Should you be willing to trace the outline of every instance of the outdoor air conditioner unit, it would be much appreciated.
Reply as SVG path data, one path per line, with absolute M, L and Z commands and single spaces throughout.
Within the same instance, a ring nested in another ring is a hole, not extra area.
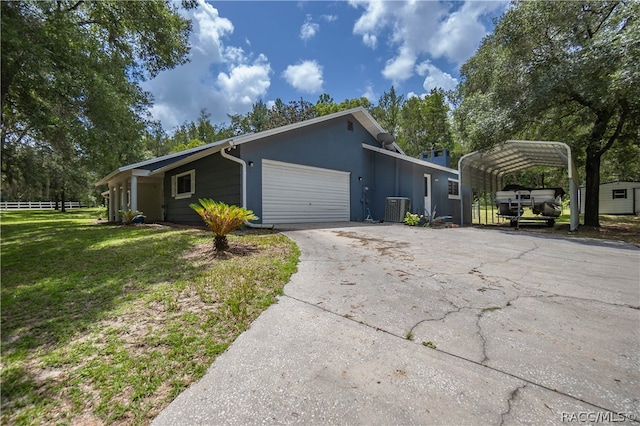
M 392 222 L 401 223 L 404 218 L 406 213 L 411 211 L 411 199 L 402 197 L 387 197 L 385 207 L 385 216 L 384 220 L 387 222 Z

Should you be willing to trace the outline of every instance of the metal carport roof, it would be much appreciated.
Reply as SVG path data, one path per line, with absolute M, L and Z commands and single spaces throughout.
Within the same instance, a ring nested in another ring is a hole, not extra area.
M 569 181 L 571 225 L 570 230 L 576 230 L 579 223 L 578 188 L 576 181 L 578 176 L 573 160 L 570 147 L 562 142 L 509 140 L 505 142 L 484 150 L 475 151 L 462 157 L 459 162 L 460 187 L 479 188 L 491 188 L 495 190 L 502 185 L 502 181 L 505 175 L 532 167 L 555 167 L 567 169 Z M 461 198 L 461 216 L 464 217 L 464 199 Z

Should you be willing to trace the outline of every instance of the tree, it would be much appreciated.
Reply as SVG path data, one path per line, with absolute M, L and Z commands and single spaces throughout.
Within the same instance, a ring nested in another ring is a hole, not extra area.
M 476 149 L 524 135 L 540 139 L 553 139 L 567 142 L 584 166 L 586 182 L 585 225 L 599 227 L 598 204 L 602 157 L 621 144 L 638 144 L 638 128 L 640 124 L 640 37 L 640 1 L 550 2 L 516 1 L 498 22 L 493 33 L 485 38 L 475 55 L 462 67 L 460 93 L 462 102 L 455 115 L 463 135 Z
M 167 1 L 124 2 L 116 1 L 87 2 L 82 0 L 1 2 L 1 131 L 2 153 L 14 151 L 17 145 L 45 144 L 56 160 L 62 160 L 63 174 L 77 169 L 76 161 L 95 170 L 110 171 L 124 162 L 138 161 L 144 153 L 144 144 L 139 143 L 145 126 L 143 116 L 151 100 L 139 85 L 140 81 L 187 61 L 190 22 L 179 15 L 175 7 Z M 21 166 L 3 159 L 3 170 Z M 193 2 L 184 2 L 185 7 L 194 7 Z
M 394 86 L 391 86 L 390 91 L 383 93 L 379 100 L 378 105 L 372 108 L 372 115 L 381 125 L 386 131 L 395 136 L 396 136 L 399 128 L 401 110 L 404 103 L 404 96 L 396 93 Z
M 348 98 L 338 104 L 334 102 L 333 98 L 327 93 L 321 95 L 314 106 L 317 116 L 322 116 L 337 112 L 355 108 L 360 106 L 369 110 L 372 106 L 371 102 L 365 97 L 349 99 Z
M 272 124 L 270 118 L 271 112 L 263 101 L 260 100 L 252 105 L 252 111 L 245 114 L 228 115 L 231 121 L 230 128 L 230 133 L 233 135 L 240 135 L 250 133 L 255 133 L 269 129 Z M 286 108 L 281 100 L 279 106 L 284 113 Z
M 212 115 L 204 108 L 201 110 L 197 121 L 186 122 L 179 126 L 167 143 L 171 147 L 170 152 L 176 152 L 196 147 L 232 137 L 235 133 L 233 132 L 234 124 L 230 127 L 228 126 L 212 124 L 210 120 Z M 242 116 L 231 116 L 233 123 L 238 117 L 242 120 Z
M 449 110 L 445 98 L 445 92 L 441 89 L 432 89 L 430 93 L 423 98 L 417 97 L 411 97 L 404 103 L 400 112 L 399 128 L 397 137 L 398 143 L 408 156 L 419 156 L 422 152 L 445 148 L 451 150 L 453 146 L 453 141 L 448 114 Z

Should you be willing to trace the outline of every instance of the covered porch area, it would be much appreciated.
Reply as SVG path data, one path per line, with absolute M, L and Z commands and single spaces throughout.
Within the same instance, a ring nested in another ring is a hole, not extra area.
M 108 217 L 110 222 L 121 222 L 123 219 L 119 211 L 124 211 L 129 210 L 142 212 L 148 221 L 163 221 L 163 176 L 148 176 L 150 170 L 138 169 L 129 170 L 109 176 L 97 184 L 107 184 L 108 188 L 105 192 L 108 193 Z

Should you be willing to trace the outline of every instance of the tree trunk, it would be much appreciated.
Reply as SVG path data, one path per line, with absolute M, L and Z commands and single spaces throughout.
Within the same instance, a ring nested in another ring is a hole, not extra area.
M 216 252 L 222 252 L 227 251 L 229 247 L 227 237 L 226 235 L 215 235 L 214 240 L 214 247 Z
M 66 190 L 62 189 L 61 194 L 61 212 L 66 212 L 65 203 L 65 191 Z
M 601 154 L 599 150 L 594 148 L 587 148 L 585 170 L 586 186 L 584 220 L 584 225 L 586 226 L 599 227 L 599 196 L 600 174 Z

